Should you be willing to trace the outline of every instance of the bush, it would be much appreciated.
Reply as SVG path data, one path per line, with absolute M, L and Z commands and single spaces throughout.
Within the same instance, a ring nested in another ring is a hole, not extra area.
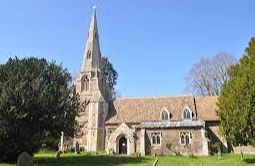
M 47 149 L 49 151 L 57 151 L 59 147 L 58 146 L 60 140 L 56 138 L 45 138 L 43 141 L 41 149 Z
M 188 157 L 191 158 L 198 158 L 192 153 L 188 153 Z
M 74 118 L 78 115 L 79 109 L 79 101 L 78 96 L 74 94 L 72 88 L 70 87 L 71 77 L 69 73 L 59 65 L 47 62 L 45 59 L 30 58 L 22 59 L 14 58 L 16 59 L 9 59 L 7 63 L 0 65 L 0 160 L 4 162 L 16 162 L 18 155 L 25 151 L 32 155 L 40 149 L 46 138 L 59 138 L 62 130 L 67 135 L 73 136 L 77 125 Z M 53 143 L 51 147 L 55 147 Z
M 70 150 L 70 152 L 74 153 L 75 152 L 75 148 L 73 147 L 71 147 Z
M 177 151 L 173 152 L 175 153 L 175 156 L 181 156 L 183 155 L 179 152 Z
M 210 149 L 210 153 L 214 155 L 219 153 L 218 152 L 221 150 L 221 143 L 219 142 L 214 142 L 216 143 L 211 143 Z
M 166 144 L 167 149 L 170 151 L 171 149 L 172 144 L 169 140 Z

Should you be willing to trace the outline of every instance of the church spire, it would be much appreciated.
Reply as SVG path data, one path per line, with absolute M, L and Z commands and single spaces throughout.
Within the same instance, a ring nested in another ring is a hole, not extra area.
M 97 23 L 96 11 L 96 7 L 93 7 L 93 13 L 91 22 L 88 34 L 88 37 L 85 49 L 83 55 L 83 59 L 82 63 L 81 72 L 88 72 L 92 71 L 96 69 L 100 69 L 101 57 L 101 53 L 99 43 L 99 39 Z
M 91 23 L 89 27 L 88 36 L 86 44 L 83 55 L 82 67 L 78 77 L 75 83 L 76 91 L 80 97 L 80 101 L 86 103 L 86 107 L 84 111 L 79 118 L 82 126 L 81 131 L 82 133 L 80 138 L 77 134 L 77 139 L 79 143 L 85 147 L 89 151 L 98 151 L 104 150 L 105 127 L 104 126 L 105 122 L 108 112 L 108 102 L 110 98 L 110 91 L 108 87 L 108 84 L 102 71 L 101 60 L 101 53 L 99 43 L 99 39 L 97 23 L 96 10 L 94 6 L 94 8 Z M 84 121 L 88 122 L 84 125 Z
M 90 32 L 93 33 L 93 32 L 96 33 L 98 32 L 97 25 L 96 9 L 96 6 L 94 6 L 93 9 L 93 13 L 91 22 L 89 32 L 90 34 Z

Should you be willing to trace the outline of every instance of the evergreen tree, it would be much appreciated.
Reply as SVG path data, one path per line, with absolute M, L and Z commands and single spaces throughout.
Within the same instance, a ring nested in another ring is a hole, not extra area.
M 255 146 L 255 38 L 252 38 L 247 48 L 246 48 L 243 56 L 238 63 L 232 66 L 229 70 L 230 80 L 225 83 L 222 93 L 218 100 L 218 104 L 219 108 L 218 112 L 221 122 L 221 132 L 226 138 L 228 142 L 235 146 L 241 144 L 245 145 L 249 144 Z
M 108 82 L 110 90 L 111 90 L 113 96 L 115 96 L 116 90 L 114 87 L 117 83 L 118 74 L 113 65 L 108 59 L 107 57 L 102 57 L 102 68 L 103 72 L 106 77 L 106 81 Z
M 18 155 L 24 151 L 32 154 L 40 148 L 44 139 L 49 138 L 60 138 L 60 131 L 64 131 L 67 136 L 73 136 L 77 125 L 75 119 L 76 116 L 79 110 L 79 103 L 78 96 L 72 93 L 72 88 L 70 87 L 71 77 L 67 70 L 56 64 L 54 62 L 50 63 L 43 59 L 31 58 L 21 59 L 16 58 L 12 59 L 9 59 L 7 63 L 0 65 L 0 161 L 16 161 Z

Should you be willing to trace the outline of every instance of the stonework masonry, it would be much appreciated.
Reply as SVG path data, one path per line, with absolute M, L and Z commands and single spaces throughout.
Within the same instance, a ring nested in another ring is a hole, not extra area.
M 75 83 L 76 91 L 80 96 L 80 100 L 84 107 L 84 111 L 83 111 L 78 119 L 82 127 L 80 133 L 77 133 L 73 142 L 77 142 L 88 151 L 97 151 L 105 149 L 104 145 L 105 129 L 105 122 L 108 112 L 109 89 L 102 71 L 101 60 L 101 53 L 99 43 L 99 37 L 97 27 L 96 10 L 94 10 L 92 19 L 88 35 L 87 43 L 84 51 L 82 67 L 80 71 L 79 75 Z

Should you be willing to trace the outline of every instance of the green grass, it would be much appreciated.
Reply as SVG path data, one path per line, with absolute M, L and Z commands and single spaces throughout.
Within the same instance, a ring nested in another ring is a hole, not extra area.
M 91 166 L 95 165 L 96 166 L 111 166 L 115 165 L 132 166 L 152 166 L 153 162 L 155 161 L 156 157 L 148 156 L 142 157 L 140 161 L 134 156 L 117 156 L 102 154 L 97 155 L 95 154 L 82 154 L 78 155 L 71 153 L 62 154 L 61 159 L 58 163 L 55 160 L 55 153 L 39 153 L 34 156 L 34 160 L 35 166 Z M 245 155 L 245 159 L 241 161 L 241 156 L 232 154 L 224 154 L 219 160 L 217 156 L 208 156 L 204 157 L 200 156 L 193 157 L 175 156 L 159 156 L 159 166 L 199 166 L 203 163 L 203 166 L 239 166 L 246 165 L 250 166 L 255 165 L 255 155 Z M 16 164 L 0 164 L 0 166 L 13 166 Z
M 172 165 L 175 166 L 181 165 L 186 166 L 199 166 L 203 164 L 203 166 L 242 166 L 244 165 L 253 166 L 251 165 L 255 166 L 255 155 L 245 155 L 245 159 L 243 160 L 241 160 L 241 156 L 239 155 L 230 154 L 226 154 L 219 158 L 216 156 L 210 156 L 204 157 L 206 156 L 194 157 L 190 157 L 192 158 L 186 157 L 176 156 L 171 159 L 171 157 L 160 157 L 159 160 L 159 165 L 162 166 Z

